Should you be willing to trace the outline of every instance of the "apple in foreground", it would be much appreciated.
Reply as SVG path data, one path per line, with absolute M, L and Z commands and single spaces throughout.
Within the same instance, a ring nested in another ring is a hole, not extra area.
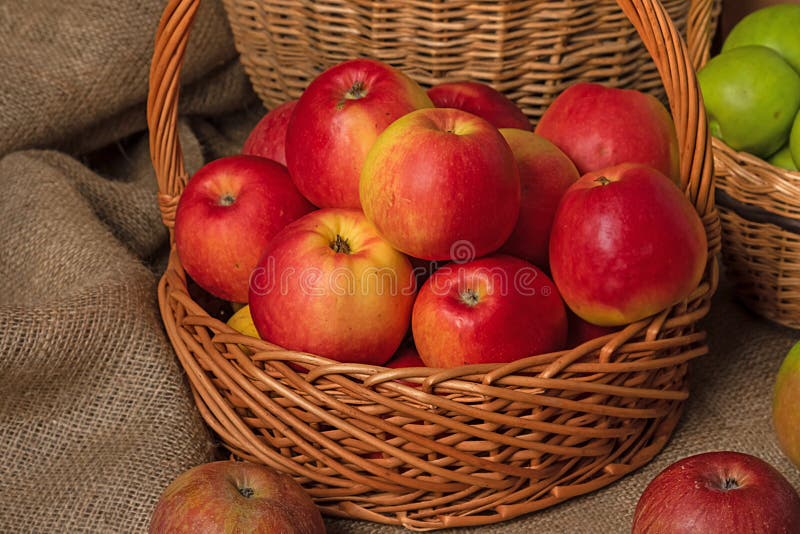
M 242 153 L 248 155 L 253 155 L 271 159 L 286 166 L 286 159 L 285 148 L 287 127 L 297 101 L 290 100 L 272 109 L 263 116 L 250 133 L 243 146 Z
M 780 447 L 793 464 L 800 469 L 800 341 L 793 347 L 786 356 L 778 372 L 774 387 L 772 411 L 772 421 Z
M 177 253 L 186 272 L 204 289 L 216 297 L 233 302 L 247 302 L 249 278 L 269 240 L 288 223 L 313 210 L 313 206 L 299 193 L 283 166 L 271 160 L 254 156 L 234 155 L 212 161 L 196 172 L 187 183 L 178 203 L 174 226 Z
M 360 197 L 365 215 L 395 248 L 414 257 L 430 260 L 446 260 L 456 257 L 455 247 L 463 246 L 470 249 L 467 255 L 473 258 L 488 254 L 498 249 L 510 235 L 516 222 L 520 206 L 520 188 L 519 171 L 510 147 L 496 128 L 483 119 L 467 112 L 451 108 L 430 108 L 412 112 L 397 120 L 382 133 L 370 150 L 362 171 L 360 183 Z
M 602 326 L 618 326 L 636 321 L 661 311 L 687 297 L 699 284 L 707 262 L 707 242 L 703 224 L 694 207 L 673 182 L 659 171 L 643 164 L 622 164 L 582 176 L 564 195 L 556 213 L 550 238 L 550 264 L 553 278 L 569 308 L 585 321 Z
M 686 457 L 668 466 L 651 481 L 640 497 L 635 511 L 632 530 L 632 534 L 676 534 L 789 533 L 800 532 L 800 496 L 783 475 L 768 463 L 752 455 L 729 451 L 715 451 Z
M 286 155 L 289 172 L 302 194 L 318 207 L 360 208 L 359 193 L 359 176 L 368 151 L 380 133 L 395 120 L 413 110 L 433 106 L 424 89 L 402 72 L 382 62 L 365 59 L 356 59 L 337 64 L 317 76 L 307 87 L 297 102 L 288 126 L 286 142 Z
M 572 160 L 581 175 L 621 163 L 642 163 L 653 167 L 680 184 L 679 148 L 674 122 L 663 104 L 653 96 L 636 90 L 614 88 L 592 83 L 581 82 L 573 84 L 557 96 L 542 115 L 534 131 L 552 142 Z
M 252 318 L 261 338 L 288 349 L 306 352 L 344 362 L 383 365 L 400 345 L 407 332 L 415 293 L 414 274 L 409 260 L 385 241 L 359 210 L 325 208 L 311 213 L 289 225 L 272 240 L 253 274 L 250 287 L 249 302 Z
M 563 349 L 566 341 L 567 321 L 564 305 L 553 282 L 540 269 L 525 261 L 511 256 L 495 255 L 461 264 L 450 263 L 437 270 L 421 289 L 414 305 L 412 320 L 412 331 L 418 352 L 426 366 L 443 368 L 482 363 L 505 363 L 529 356 Z
M 550 233 L 555 213 L 561 198 L 568 188 L 580 178 L 575 166 L 563 152 L 546 139 L 534 133 L 518 129 L 504 128 L 499 130 L 511 147 L 519 169 L 521 189 L 521 207 L 515 227 L 510 237 L 501 248 L 501 252 L 522 258 L 546 270 L 549 264 L 548 250 Z
M 152 516 L 149 528 L 149 534 L 174 534 L 178 533 L 207 534 L 260 533 L 265 534 L 324 534 L 326 530 L 320 511 L 311 498 L 299 484 L 289 476 L 263 465 L 247 462 L 219 461 L 196 466 L 181 474 L 170 484 L 159 498 Z
M 526 130 L 533 130 L 527 117 L 517 105 L 502 93 L 487 84 L 474 81 L 444 82 L 434 86 L 427 90 L 428 95 L 436 107 L 445 108 L 454 108 L 469 112 L 486 120 L 498 128 L 516 128 Z

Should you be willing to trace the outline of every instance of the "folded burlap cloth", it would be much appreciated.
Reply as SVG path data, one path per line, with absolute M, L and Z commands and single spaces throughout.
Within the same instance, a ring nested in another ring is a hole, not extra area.
M 155 180 L 148 159 L 144 106 L 153 36 L 164 2 L 153 0 L 30 0 L 0 4 L 0 363 L 0 532 L 144 532 L 155 500 L 170 480 L 188 467 L 215 458 L 215 442 L 194 408 L 186 381 L 164 333 L 157 308 L 155 291 L 168 240 L 157 209 Z M 770 461 L 800 488 L 800 473 L 780 454 L 770 427 L 770 394 L 774 375 L 784 354 L 800 334 L 757 319 L 735 303 L 724 283 L 706 323 L 713 353 L 697 360 L 692 370 L 692 395 L 682 422 L 666 449 L 649 466 L 605 489 L 542 512 L 479 530 L 483 532 L 594 533 L 626 532 L 640 492 L 657 471 L 686 454 L 725 448 L 752 453 Z M 190 172 L 208 159 L 235 152 L 262 111 L 240 67 L 219 0 L 204 0 L 190 41 L 183 79 L 181 135 Z M 331 518 L 329 532 L 382 533 L 403 529 Z

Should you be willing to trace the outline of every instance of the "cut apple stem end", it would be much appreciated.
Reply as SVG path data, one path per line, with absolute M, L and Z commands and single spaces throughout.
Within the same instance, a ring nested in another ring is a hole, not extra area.
M 255 493 L 253 489 L 249 487 L 239 487 L 241 488 L 237 488 L 239 492 L 242 496 L 246 498 L 250 498 L 253 497 L 254 493 Z
M 350 245 L 348 241 L 337 234 L 334 240 L 331 240 L 330 247 L 333 251 L 337 253 L 350 254 L 351 250 Z
M 218 204 L 221 206 L 232 206 L 235 202 L 236 198 L 233 194 L 229 193 L 225 193 L 219 197 Z
M 465 289 L 460 293 L 460 297 L 462 301 L 467 305 L 471 307 L 477 305 L 479 301 L 479 297 L 476 291 L 472 289 Z
M 600 186 L 604 186 L 610 184 L 611 182 L 612 181 L 602 175 L 594 180 L 594 182 L 598 183 Z

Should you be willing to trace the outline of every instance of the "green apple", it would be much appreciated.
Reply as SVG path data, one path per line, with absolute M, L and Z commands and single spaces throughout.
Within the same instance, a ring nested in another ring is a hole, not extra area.
M 786 456 L 800 469 L 800 342 L 797 342 L 791 349 L 785 358 L 778 372 L 774 387 L 772 414 L 773 426 L 780 446 Z
M 779 53 L 796 71 L 800 72 L 800 4 L 794 3 L 784 3 L 766 7 L 751 13 L 740 20 L 729 33 L 722 46 L 722 52 L 749 45 L 760 45 L 769 47 Z
M 792 158 L 795 165 L 795 170 L 800 169 L 800 112 L 795 117 L 790 136 L 789 145 Z
M 779 151 L 774 154 L 767 160 L 771 165 L 792 171 L 797 171 L 798 169 L 793 159 L 789 144 L 787 142 Z
M 747 152 L 763 158 L 768 157 L 780 149 L 788 140 L 792 122 L 800 106 L 800 76 L 778 53 L 764 46 L 752 45 L 732 49 L 711 59 L 697 74 L 709 120 L 711 134 L 721 139 L 734 149 Z

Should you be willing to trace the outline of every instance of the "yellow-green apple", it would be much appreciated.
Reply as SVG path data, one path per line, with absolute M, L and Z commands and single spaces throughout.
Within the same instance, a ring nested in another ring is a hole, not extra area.
M 278 162 L 285 166 L 287 162 L 285 150 L 287 127 L 297 101 L 290 100 L 272 109 L 263 116 L 249 134 L 243 146 L 242 153 L 268 158 Z
M 527 117 L 515 103 L 499 91 L 484 83 L 473 81 L 460 81 L 437 84 L 426 91 L 436 107 L 460 109 L 474 114 L 486 120 L 498 128 L 516 128 L 526 130 L 532 130 L 530 122 Z
M 543 113 L 534 131 L 552 142 L 572 160 L 581 175 L 621 163 L 640 163 L 650 165 L 673 179 L 676 183 L 680 183 L 680 167 L 678 142 L 674 122 L 662 103 L 653 96 L 636 90 L 607 87 L 600 84 L 581 82 L 572 85 L 558 95 Z
M 736 23 L 726 37 L 721 49 L 723 53 L 735 48 L 750 45 L 759 45 L 769 47 L 781 55 L 796 71 L 800 73 L 800 38 L 798 38 L 798 28 L 800 28 L 800 4 L 787 2 L 761 8 L 749 14 Z
M 195 173 L 187 183 L 177 206 L 174 227 L 177 252 L 185 271 L 204 289 L 216 297 L 235 302 L 247 302 L 250 275 L 270 239 L 287 224 L 312 210 L 313 206 L 299 193 L 283 166 L 271 160 L 255 156 L 235 155 L 221 158 L 208 163 Z
M 800 75 L 776 51 L 763 46 L 751 45 L 731 49 L 712 58 L 697 74 L 709 122 L 709 129 L 712 135 L 722 140 L 735 150 L 744 151 L 766 159 L 782 147 L 788 140 L 794 118 L 800 107 Z
M 467 112 L 451 108 L 431 108 L 411 112 L 391 124 L 378 138 L 370 150 L 362 171 L 360 185 L 361 203 L 366 216 L 395 248 L 414 257 L 431 260 L 445 260 L 454 256 L 453 248 L 463 244 L 469 247 L 472 258 L 482 256 L 497 250 L 507 239 L 514 227 L 520 209 L 520 188 L 519 171 L 510 148 L 498 129 L 483 119 Z
M 650 482 L 640 497 L 634 513 L 632 534 L 679 534 L 786 533 L 800 532 L 800 497 L 784 475 L 767 462 L 753 455 L 731 451 L 713 451 L 685 457 L 669 465 Z
M 508 255 L 493 255 L 462 264 L 453 262 L 438 269 L 420 290 L 413 309 L 412 329 L 416 347 L 423 362 L 430 367 L 449 368 L 469 364 L 510 362 L 524 357 L 564 349 L 567 333 L 567 319 L 564 305 L 554 284 L 542 270 L 525 261 Z
M 800 110 L 795 117 L 790 135 L 789 146 L 794 165 L 798 168 L 800 168 Z
M 185 471 L 172 481 L 159 498 L 150 521 L 149 534 L 234 534 L 243 533 L 324 534 L 326 530 L 320 511 L 307 492 L 291 477 L 266 466 L 248 462 L 218 461 L 198 465 Z
M 251 278 L 249 301 L 252 318 L 261 337 L 285 348 L 312 353 L 339 361 L 382 365 L 390 358 L 406 335 L 415 293 L 414 275 L 409 260 L 385 241 L 359 209 L 325 208 L 311 213 L 290 224 L 271 241 Z
M 781 448 L 794 465 L 800 468 L 800 341 L 787 354 L 779 370 L 774 386 L 772 410 L 772 422 Z
M 519 129 L 504 128 L 499 130 L 510 146 L 514 155 L 519 169 L 521 189 L 521 206 L 516 225 L 510 237 L 501 248 L 501 252 L 522 258 L 547 271 L 549 263 L 548 256 L 549 236 L 554 216 L 561 197 L 572 184 L 578 180 L 580 176 L 575 166 L 563 152 L 542 136 Z
M 556 213 L 550 238 L 550 265 L 553 278 L 569 308 L 584 320 L 600 326 L 615 326 L 633 322 L 660 311 L 688 296 L 701 280 L 707 262 L 707 239 L 702 222 L 694 207 L 674 183 L 662 173 L 647 165 L 627 163 L 583 175 L 563 196 Z
M 794 161 L 791 150 L 790 144 L 787 144 L 771 156 L 767 161 L 773 165 L 787 170 L 794 171 L 798 170 L 797 166 Z
M 288 169 L 299 190 L 317 207 L 360 208 L 359 193 L 359 177 L 367 153 L 380 133 L 395 120 L 413 110 L 433 106 L 424 89 L 402 72 L 382 62 L 366 59 L 355 59 L 338 64 L 324 71 L 311 82 L 298 100 L 287 129 L 286 152 Z

